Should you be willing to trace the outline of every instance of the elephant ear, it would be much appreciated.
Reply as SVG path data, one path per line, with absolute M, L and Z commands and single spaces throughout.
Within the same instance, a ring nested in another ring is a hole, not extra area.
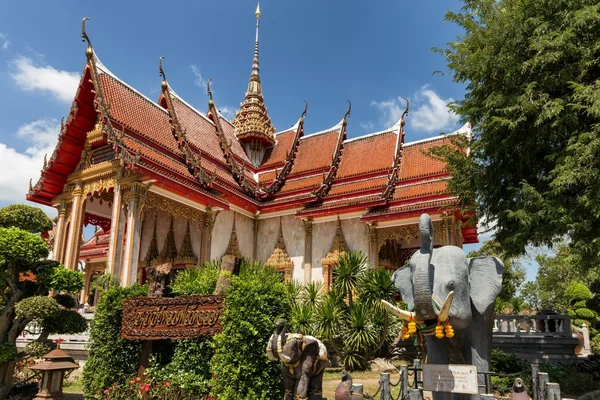
M 402 300 L 406 303 L 410 310 L 414 307 L 413 282 L 412 275 L 412 270 L 409 264 L 401 267 L 394 272 L 392 276 L 392 280 L 395 285 L 397 289 L 399 289 L 402 296 Z
M 501 290 L 502 278 L 504 267 L 502 261 L 495 257 L 481 257 L 479 258 L 473 258 L 469 259 L 469 270 L 470 294 L 472 302 L 479 313 L 484 313 L 489 306 L 494 303 Z

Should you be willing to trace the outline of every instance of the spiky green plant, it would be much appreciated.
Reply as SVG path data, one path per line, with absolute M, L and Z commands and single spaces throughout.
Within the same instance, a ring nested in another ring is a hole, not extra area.
M 334 288 L 339 289 L 346 297 L 350 306 L 353 304 L 353 294 L 357 291 L 361 276 L 368 267 L 368 259 L 362 252 L 347 252 L 340 257 L 336 266 L 333 271 L 333 284 Z
M 344 327 L 343 335 L 345 350 L 342 354 L 344 367 L 350 370 L 358 369 L 357 366 L 363 368 L 368 360 L 367 355 L 371 353 L 373 348 L 377 346 L 379 337 L 377 330 L 372 320 L 373 313 L 373 309 L 366 304 L 359 301 L 350 306 L 346 323 Z M 362 361 L 357 365 L 357 355 L 361 355 Z
M 322 301 L 324 295 L 322 282 L 318 281 L 313 281 L 308 284 L 303 286 L 304 290 L 303 291 L 303 299 L 305 304 L 311 308 L 311 310 L 315 310 Z
M 312 308 L 307 304 L 301 303 L 297 303 L 292 306 L 291 311 L 291 319 L 290 324 L 293 329 L 299 333 L 306 335 L 315 335 L 314 328 Z

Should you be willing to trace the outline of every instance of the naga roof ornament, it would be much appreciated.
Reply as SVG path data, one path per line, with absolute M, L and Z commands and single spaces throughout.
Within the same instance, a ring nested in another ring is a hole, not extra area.
M 380 197 L 385 200 L 386 203 L 392 199 L 396 189 L 396 185 L 400 176 L 400 167 L 402 158 L 404 141 L 405 134 L 404 130 L 405 122 L 405 118 L 409 111 L 409 100 L 405 97 L 406 103 L 406 108 L 401 117 L 399 124 L 399 130 L 396 142 L 396 148 L 393 162 L 390 173 L 388 173 L 388 178 Z
M 244 101 L 243 101 L 232 122 L 237 131 L 237 138 L 243 142 L 257 141 L 261 142 L 266 146 L 272 146 L 275 142 L 275 129 L 268 114 L 264 101 L 259 71 L 259 22 L 261 15 L 260 10 L 260 6 L 258 5 L 255 13 L 256 17 L 256 33 L 254 54 L 250 79 Z
M 332 162 L 329 170 L 327 174 L 323 176 L 323 180 L 320 186 L 311 193 L 317 199 L 314 201 L 321 201 L 329 192 L 335 179 L 341 160 L 343 147 L 343 143 L 346 138 L 346 133 L 347 119 L 351 113 L 352 103 L 348 99 L 349 107 L 341 122 L 336 147 L 332 156 Z
M 182 127 L 177 117 L 173 103 L 166 76 L 162 65 L 163 55 L 159 60 L 159 74 L 163 79 L 161 84 L 162 94 L 167 105 L 167 110 L 173 136 L 180 150 L 183 154 L 189 171 L 203 186 L 210 187 L 216 178 L 216 171 L 211 175 L 204 170 L 201 163 L 202 157 L 200 152 L 196 153 L 192 151 L 187 141 L 186 132 Z

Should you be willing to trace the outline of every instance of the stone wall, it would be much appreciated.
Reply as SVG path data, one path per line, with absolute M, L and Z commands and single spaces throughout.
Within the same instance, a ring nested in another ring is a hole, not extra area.
M 254 236 L 254 221 L 252 218 L 236 213 L 236 229 L 240 251 L 243 257 L 251 259 L 253 258 Z

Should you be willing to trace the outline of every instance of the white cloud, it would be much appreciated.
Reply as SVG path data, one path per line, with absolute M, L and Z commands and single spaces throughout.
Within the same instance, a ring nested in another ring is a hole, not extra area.
M 364 130 L 368 131 L 374 129 L 375 127 L 374 123 L 372 121 L 368 121 L 367 123 L 360 122 L 359 124 Z
M 4 49 L 8 49 L 10 42 L 7 38 L 5 34 L 1 33 L 0 34 L 0 48 Z
M 28 188 L 30 177 L 34 186 L 40 176 L 40 172 L 43 166 L 44 155 L 46 154 L 50 157 L 56 144 L 61 123 L 55 119 L 42 119 L 22 126 L 16 131 L 16 136 L 24 142 L 30 145 L 23 153 L 0 142 L 0 170 L 6 173 L 0 174 L 0 203 L 24 203 Z M 53 209 L 45 207 L 46 212 Z
M 199 87 L 206 89 L 207 87 L 207 83 L 205 79 L 204 80 L 197 66 L 195 65 L 191 65 L 190 68 L 194 76 L 194 84 Z
M 78 85 L 80 80 L 80 74 L 75 72 L 70 72 L 62 70 L 58 70 L 50 66 L 36 66 L 30 58 L 21 56 L 10 62 L 15 71 L 11 76 L 19 87 L 25 91 L 45 91 L 50 93 L 57 99 L 68 104 L 72 102 Z
M 409 116 L 407 120 L 411 128 L 426 132 L 438 132 L 448 129 L 454 130 L 454 126 L 458 122 L 459 117 L 448 109 L 448 103 L 454 101 L 452 98 L 442 99 L 435 91 L 428 88 L 428 86 L 423 86 L 411 99 L 411 107 Z M 405 108 L 405 100 L 401 97 L 384 101 L 372 101 L 372 105 L 377 107 L 381 113 L 381 123 L 384 128 L 393 126 L 400 118 Z
M 227 119 L 230 120 L 234 118 L 236 113 L 236 110 L 233 108 L 228 106 L 224 106 L 219 108 L 219 112 Z

